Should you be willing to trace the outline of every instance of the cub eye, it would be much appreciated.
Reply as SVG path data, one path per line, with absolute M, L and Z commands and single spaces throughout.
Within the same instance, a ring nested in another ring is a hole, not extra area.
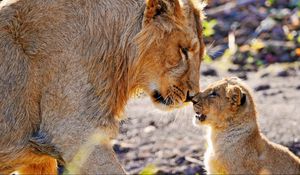
M 209 98 L 213 98 L 219 96 L 215 91 L 212 91 L 208 96 Z
M 189 49 L 187 48 L 181 48 L 181 51 L 184 55 L 187 60 L 188 58 L 188 53 Z

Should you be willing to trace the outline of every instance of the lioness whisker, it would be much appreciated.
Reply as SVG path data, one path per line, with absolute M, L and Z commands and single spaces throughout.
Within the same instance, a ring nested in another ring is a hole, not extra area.
M 175 88 L 179 91 L 184 95 L 185 95 L 184 91 L 182 90 L 178 87 L 174 85 L 172 86 Z

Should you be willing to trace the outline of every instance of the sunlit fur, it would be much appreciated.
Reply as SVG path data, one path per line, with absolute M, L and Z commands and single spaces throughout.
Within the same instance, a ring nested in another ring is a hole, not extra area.
M 206 115 L 206 119 L 202 121 L 195 119 L 195 122 L 198 126 L 203 124 L 209 127 L 208 132 L 208 148 L 206 151 L 204 160 L 206 169 L 209 174 L 300 174 L 300 159 L 297 157 L 285 147 L 269 141 L 260 131 L 257 122 L 257 116 L 255 104 L 249 88 L 240 80 L 236 78 L 227 78 L 213 83 L 205 90 L 196 96 L 193 101 L 197 102 L 194 106 L 195 112 Z M 219 95 L 214 97 L 209 95 L 213 90 Z M 241 103 L 243 94 L 247 96 L 245 103 Z
M 52 156 L 58 159 L 67 166 L 86 139 L 95 132 L 96 128 L 100 128 L 102 133 L 108 137 L 114 137 L 118 131 L 118 124 L 127 101 L 140 88 L 150 95 L 155 103 L 165 109 L 171 109 L 181 106 L 186 99 L 188 91 L 191 96 L 199 91 L 199 69 L 204 50 L 202 35 L 201 19 L 203 15 L 197 1 L 183 0 L 67 0 L 4 0 L 0 5 L 0 174 L 6 174 L 18 169 L 23 174 L 33 173 L 32 169 L 36 169 L 37 174 L 50 174 L 56 171 L 48 168 L 57 166 Z M 81 173 L 92 174 L 106 173 L 119 174 L 124 172 L 114 157 L 111 147 L 95 146 L 95 150 L 90 155 L 85 164 L 79 166 Z M 152 96 L 155 90 L 161 97 L 160 102 Z

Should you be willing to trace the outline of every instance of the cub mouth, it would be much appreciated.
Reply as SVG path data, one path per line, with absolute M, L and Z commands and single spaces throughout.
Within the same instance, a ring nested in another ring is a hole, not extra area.
M 207 116 L 206 115 L 197 113 L 195 116 L 196 118 L 197 119 L 202 122 L 206 120 Z

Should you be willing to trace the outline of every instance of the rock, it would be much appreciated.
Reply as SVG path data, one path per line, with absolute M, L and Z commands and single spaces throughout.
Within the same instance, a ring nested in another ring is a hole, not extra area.
M 286 70 L 282 71 L 281 71 L 277 73 L 277 76 L 282 77 L 286 77 L 290 76 L 289 72 Z
M 218 46 L 211 48 L 207 49 L 209 50 L 207 51 L 209 56 L 214 60 L 220 57 L 225 53 L 226 49 L 228 49 L 228 45 L 218 45 Z
M 156 175 L 174 175 L 174 173 L 171 173 L 165 170 L 158 170 L 156 173 Z M 176 174 L 176 173 L 175 172 L 175 174 Z
M 291 143 L 288 147 L 293 153 L 300 157 L 300 142 L 293 142 L 295 143 Z
M 271 74 L 269 73 L 263 73 L 260 77 L 260 78 L 264 78 L 269 76 Z
M 155 131 L 156 129 L 156 127 L 154 126 L 147 126 L 146 129 L 145 127 L 143 131 L 146 133 L 149 133 Z
M 246 80 L 248 79 L 247 75 L 244 71 L 243 73 L 240 73 L 236 76 L 241 79 Z
M 145 160 L 154 156 L 155 155 L 150 152 L 151 151 L 143 150 L 145 151 L 141 151 L 136 155 L 138 156 L 134 159 L 137 160 Z
M 130 165 L 132 166 L 128 166 L 128 170 L 133 170 L 140 169 L 140 165 Z
M 205 170 L 202 166 L 198 165 L 196 166 L 190 166 L 184 170 L 184 174 L 187 175 L 204 174 L 206 174 L 206 172 Z
M 271 54 L 267 54 L 265 57 L 266 62 L 269 63 L 274 63 L 278 61 L 279 59 L 275 56 Z
M 231 73 L 236 73 L 234 74 L 239 73 L 254 72 L 258 71 L 257 70 L 257 68 L 247 65 L 249 66 L 240 66 L 233 68 L 228 68 L 227 71 Z
M 277 23 L 276 22 L 273 18 L 269 17 L 268 17 L 262 21 L 261 22 L 260 26 L 257 28 L 255 32 L 259 34 L 260 33 L 265 31 L 269 31 L 274 28 Z
M 291 58 L 291 56 L 287 53 L 285 54 L 283 54 L 283 55 L 279 57 L 279 61 L 282 62 L 289 62 Z
M 180 150 L 180 152 L 184 153 L 189 150 L 190 150 L 189 147 L 190 146 L 184 146 L 186 147 L 182 147 L 178 150 Z
M 290 16 L 290 20 L 292 24 L 294 27 L 298 27 L 300 25 L 300 21 L 297 13 L 295 12 Z
M 279 20 L 283 20 L 281 19 L 291 16 L 291 10 L 287 9 L 288 8 L 284 8 L 282 9 L 271 9 L 271 15 L 275 18 Z
M 58 174 L 61 175 L 62 175 L 65 169 L 63 165 L 58 165 Z
M 267 90 L 271 88 L 270 85 L 266 84 L 262 84 L 264 85 L 260 85 L 254 88 L 256 92 L 257 91 L 262 91 Z
M 265 92 L 262 94 L 265 96 L 275 96 L 276 95 L 284 93 L 280 90 L 276 90 L 278 91 L 268 92 L 269 93 Z
M 300 90 L 300 85 L 295 88 L 298 90 Z
M 217 71 L 216 70 L 212 68 L 207 68 L 209 69 L 204 70 L 200 73 L 202 73 L 202 75 L 207 76 L 218 76 Z
M 136 157 L 132 160 L 135 161 L 143 161 L 148 157 Z
M 207 173 L 203 166 L 197 165 L 199 166 L 195 166 L 194 169 L 198 174 L 206 174 Z
M 258 26 L 259 26 L 260 22 L 259 24 L 259 19 L 258 21 L 255 15 L 249 15 L 247 16 L 243 19 L 243 20 L 245 27 L 248 27 L 256 29 L 254 28 Z
M 279 77 L 284 77 L 295 76 L 296 75 L 296 71 L 295 68 L 289 68 L 285 70 L 283 70 L 278 72 L 277 75 Z
M 182 165 L 185 161 L 185 157 L 183 156 L 178 158 L 175 160 L 175 163 L 178 165 Z
M 130 148 L 124 147 L 122 147 L 119 143 L 118 145 L 117 143 L 113 145 L 113 151 L 114 149 L 115 153 L 120 154 L 128 153 L 130 150 Z
M 280 40 L 285 37 L 285 35 L 281 25 L 278 25 L 272 29 L 272 33 L 271 34 L 272 38 L 276 40 Z
M 157 123 L 156 125 L 155 121 L 151 120 L 149 123 L 150 126 L 153 126 L 157 128 Z

